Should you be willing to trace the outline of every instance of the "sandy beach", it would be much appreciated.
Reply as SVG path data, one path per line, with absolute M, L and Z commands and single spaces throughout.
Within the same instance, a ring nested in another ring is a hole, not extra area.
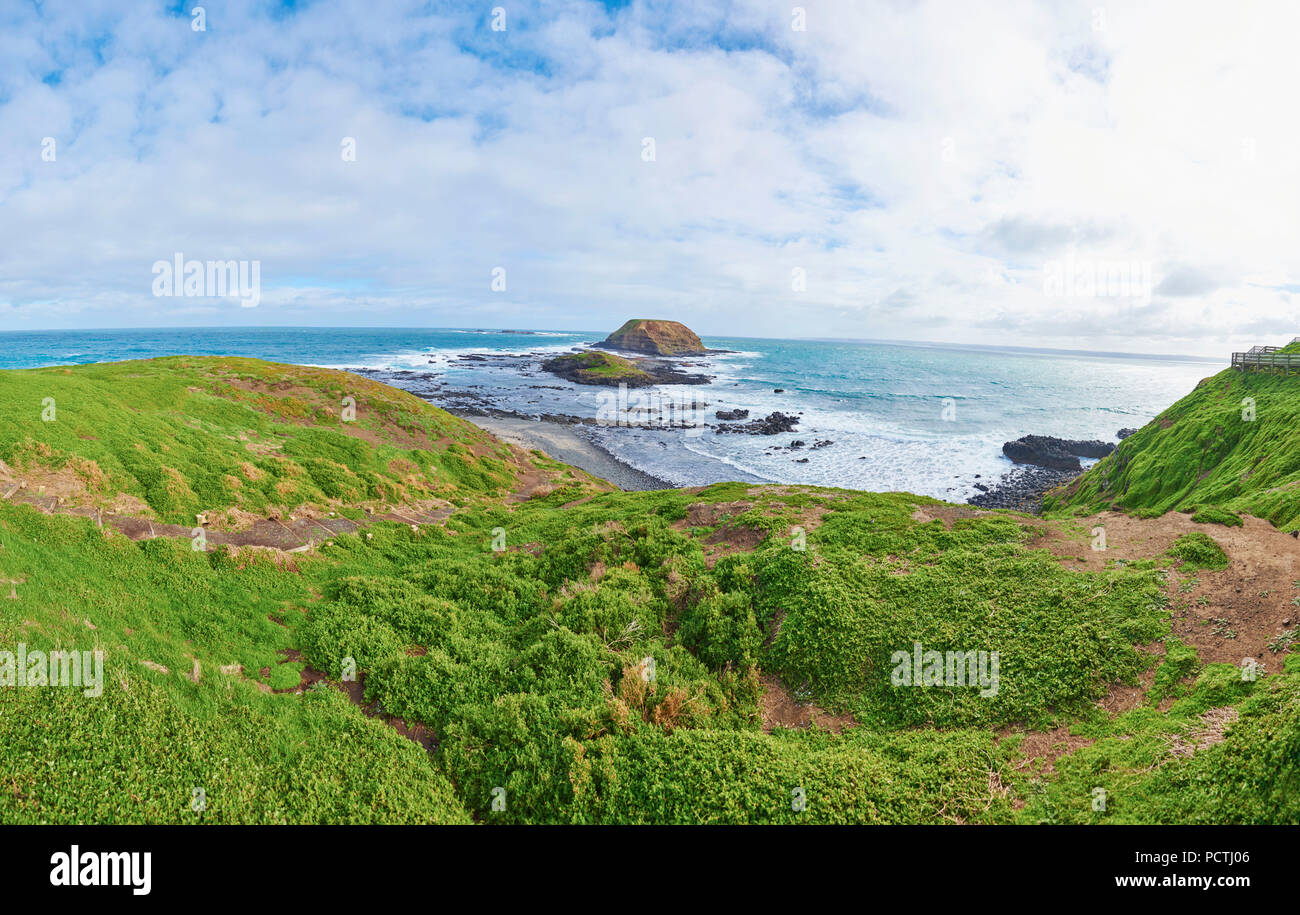
M 556 460 L 578 467 L 627 491 L 657 490 L 674 488 L 673 484 L 641 471 L 618 459 L 584 436 L 576 426 L 551 422 L 512 417 L 468 416 L 464 418 L 502 440 L 530 450 L 540 450 Z

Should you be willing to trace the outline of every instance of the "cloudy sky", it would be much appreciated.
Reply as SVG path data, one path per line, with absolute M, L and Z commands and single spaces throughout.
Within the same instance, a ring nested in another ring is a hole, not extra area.
M 901 339 L 1204 354 L 1300 334 L 1300 129 L 1292 101 L 1300 79 L 1300 5 L 1280 2 L 868 2 L 864 0 L 670 0 L 443 3 L 347 0 L 173 3 L 120 0 L 6 0 L 0 4 L 0 329 L 253 324 L 464 326 L 606 330 L 633 316 L 681 319 L 703 334 Z M 260 262 L 260 302 L 249 309 L 233 298 L 153 295 L 155 262 L 185 259 Z

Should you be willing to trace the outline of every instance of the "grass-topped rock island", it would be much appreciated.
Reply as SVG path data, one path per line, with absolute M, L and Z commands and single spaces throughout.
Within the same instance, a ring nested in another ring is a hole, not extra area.
M 242 359 L 178 357 L 0 373 L 0 576 L 6 588 L 0 642 L 32 653 L 85 648 L 102 652 L 102 691 L 20 688 L 13 665 L 0 667 L 0 739 L 5 747 L 0 816 L 6 823 L 311 822 L 518 823 L 1109 823 L 1294 822 L 1300 817 L 1300 664 L 1296 657 L 1296 540 L 1267 522 L 1300 517 L 1300 462 L 1288 445 L 1299 400 L 1296 379 L 1216 376 L 1053 498 L 1045 517 L 955 505 L 912 494 L 732 483 L 631 493 L 535 452 L 512 446 L 410 394 L 343 372 Z M 1256 397 L 1258 421 L 1240 423 L 1241 397 Z M 193 786 L 205 789 L 204 810 L 191 808 Z
M 636 388 L 664 384 L 704 385 L 713 380 L 707 375 L 682 371 L 679 363 L 663 357 L 704 354 L 708 351 L 693 332 L 679 322 L 669 321 L 629 320 L 596 347 L 549 358 L 540 363 L 542 370 L 577 384 Z M 616 350 L 638 355 L 620 355 L 606 350 Z
M 542 369 L 577 384 L 607 386 L 625 385 L 630 388 L 648 387 L 660 384 L 707 384 L 710 379 L 705 375 L 684 372 L 675 366 L 656 359 L 630 359 L 600 350 L 591 349 L 583 352 L 566 354 L 542 361 Z

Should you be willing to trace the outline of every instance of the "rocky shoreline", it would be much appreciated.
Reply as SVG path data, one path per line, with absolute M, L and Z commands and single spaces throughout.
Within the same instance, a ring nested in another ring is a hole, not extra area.
M 717 433 L 732 433 L 758 435 L 776 435 L 796 431 L 799 420 L 799 415 L 784 414 L 778 411 L 769 414 L 765 417 L 744 422 L 724 422 L 711 426 Z M 741 414 L 748 418 L 748 411 L 720 411 L 715 414 L 718 418 L 735 417 Z
M 1099 440 L 1074 440 L 1028 434 L 1003 445 L 1003 452 L 1015 465 L 998 479 L 981 480 L 977 474 L 973 486 L 978 491 L 967 499 L 967 504 L 986 509 L 1007 509 L 1040 514 L 1046 492 L 1072 481 L 1084 471 L 1079 458 L 1099 459 L 1115 451 L 1116 444 Z M 514 431 L 534 439 L 558 436 L 560 427 L 593 427 L 610 425 L 609 420 L 542 409 L 535 412 L 509 408 L 477 389 L 479 385 L 451 386 L 440 380 L 438 373 L 409 370 L 361 370 L 357 373 L 394 383 L 454 414 L 472 421 L 489 420 L 482 425 L 511 425 Z M 697 412 L 689 418 L 673 413 L 672 429 L 707 428 L 718 434 L 737 434 L 769 437 L 800 433 L 801 413 L 776 411 L 754 418 L 744 409 L 718 409 L 706 420 Z M 658 489 L 672 485 L 614 457 L 584 433 L 581 448 L 571 439 L 576 429 L 563 437 L 564 448 L 580 458 L 567 461 L 588 470 L 604 472 L 623 489 Z M 476 353 L 456 357 L 463 363 L 489 363 L 526 377 L 540 374 L 538 365 L 551 354 L 533 353 L 500 354 Z M 809 463 L 807 453 L 834 445 L 830 439 L 795 439 L 766 447 L 764 454 L 784 453 L 795 463 Z M 657 419 L 652 409 L 628 409 L 617 418 L 617 426 L 657 430 L 667 429 L 669 424 Z M 541 392 L 568 390 L 562 385 L 536 383 L 523 386 Z M 1121 441 L 1138 430 L 1124 428 L 1115 437 Z M 697 400 L 692 406 L 699 412 L 709 404 Z
M 991 485 L 977 482 L 973 485 L 981 491 L 967 500 L 967 504 L 988 509 L 1010 509 L 1038 515 L 1042 509 L 1042 499 L 1048 491 L 1075 479 L 1080 473 L 1051 468 L 1026 465 L 1017 467 L 1003 475 L 1001 479 Z
M 1002 452 L 1015 463 L 1033 465 L 1065 471 L 1081 472 L 1080 457 L 1100 459 L 1113 452 L 1116 445 L 1098 440 L 1081 441 L 1061 439 L 1050 436 L 1026 435 L 1015 441 L 1004 443 Z
M 1027 435 L 1015 441 L 1004 443 L 1003 453 L 1017 465 L 993 484 L 978 482 L 973 485 L 981 492 L 967 499 L 967 503 L 982 508 L 1016 510 L 1034 514 L 1041 513 L 1043 496 L 1049 491 L 1072 481 L 1084 472 L 1079 457 L 1100 459 L 1114 452 L 1115 444 L 1096 440 L 1070 440 L 1038 435 Z M 1125 428 L 1118 431 L 1117 438 L 1122 440 L 1138 430 Z

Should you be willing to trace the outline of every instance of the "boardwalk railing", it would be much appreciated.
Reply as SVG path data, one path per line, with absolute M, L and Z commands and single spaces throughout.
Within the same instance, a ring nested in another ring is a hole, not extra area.
M 1249 351 L 1232 353 L 1231 368 L 1243 371 L 1269 371 L 1290 374 L 1294 371 L 1300 373 L 1300 353 L 1279 353 L 1281 347 L 1267 346 L 1254 346 Z M 1294 343 L 1300 340 L 1300 336 L 1290 341 Z

